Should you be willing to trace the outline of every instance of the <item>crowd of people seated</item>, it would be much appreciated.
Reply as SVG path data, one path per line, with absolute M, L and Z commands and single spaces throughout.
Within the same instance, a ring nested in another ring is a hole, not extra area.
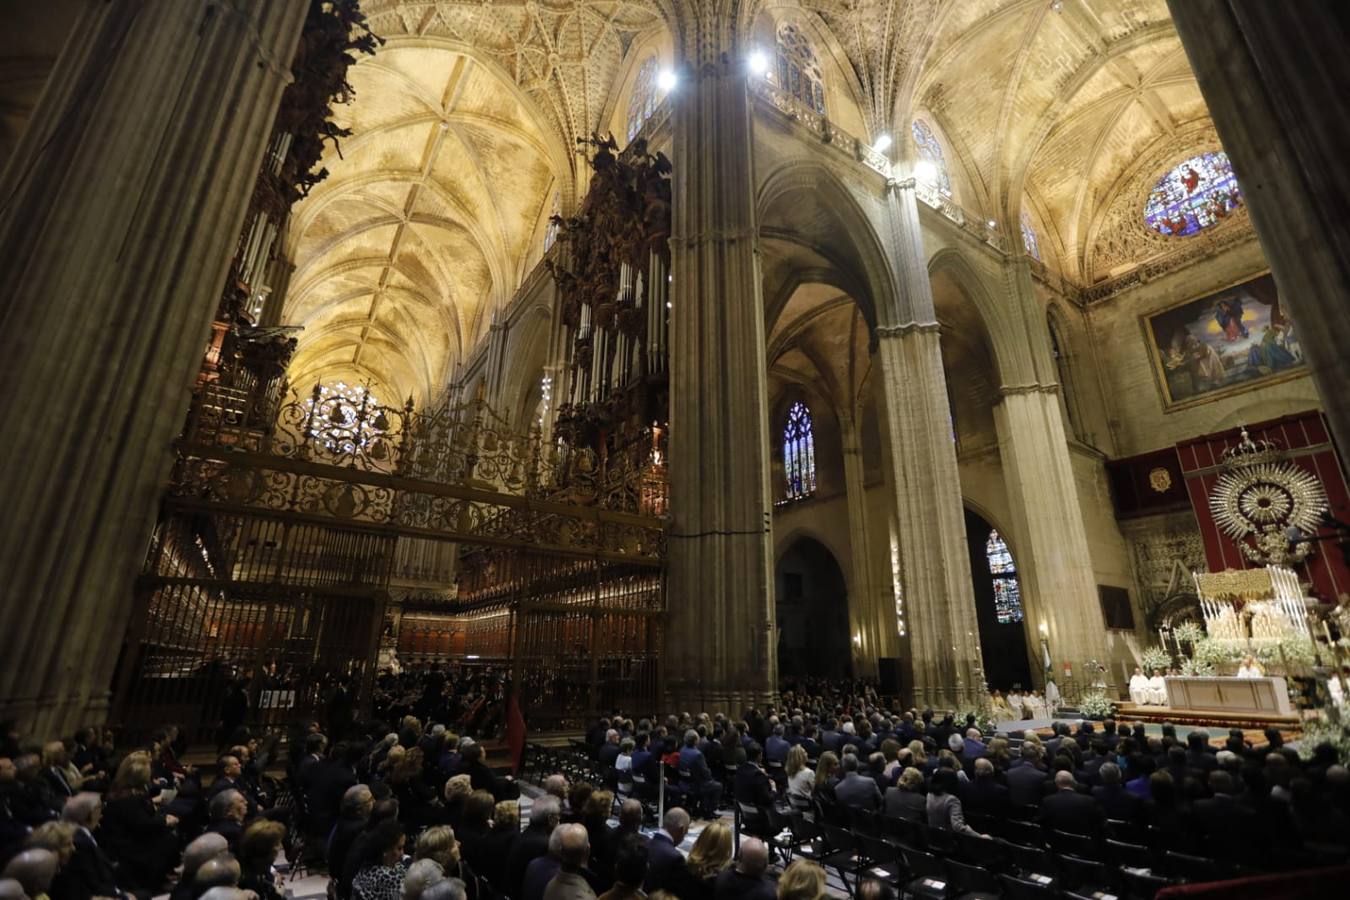
M 1147 734 L 1142 725 L 1057 723 L 1048 738 L 1031 733 L 990 734 L 931 710 L 888 710 L 868 686 L 790 685 L 776 705 L 731 717 L 718 713 L 635 718 L 618 711 L 595 722 L 584 737 L 588 778 L 538 771 L 541 794 L 520 822 L 520 783 L 486 765 L 482 746 L 439 719 L 447 684 L 431 678 L 394 721 L 346 722 L 334 741 L 313 721 L 292 735 L 287 755 L 239 727 L 209 773 L 181 764 L 183 738 L 167 727 L 141 748 L 117 749 L 96 729 L 31 749 L 7 726 L 0 757 L 0 896 L 63 899 L 171 895 L 172 900 L 282 900 L 277 858 L 329 874 L 331 900 L 552 900 L 662 896 L 690 900 L 824 897 L 831 867 L 857 896 L 884 898 L 922 868 L 921 853 L 951 851 L 941 836 L 1041 851 L 1062 839 L 1086 857 L 1108 843 L 1147 852 L 1146 841 L 1259 869 L 1306 861 L 1303 851 L 1344 856 L 1350 833 L 1350 776 L 1327 745 L 1304 761 L 1271 730 L 1259 748 L 1235 731 L 1217 748 L 1204 732 Z M 878 846 L 895 852 L 894 870 L 886 869 Z M 664 797 L 664 816 L 653 820 L 656 795 Z M 879 864 L 859 872 L 861 858 Z

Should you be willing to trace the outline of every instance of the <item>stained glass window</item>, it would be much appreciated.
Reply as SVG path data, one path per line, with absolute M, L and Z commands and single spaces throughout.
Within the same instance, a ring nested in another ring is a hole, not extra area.
M 947 196 L 951 196 L 952 192 L 950 178 L 943 149 L 935 134 L 924 119 L 915 119 L 912 124 L 912 134 L 915 142 L 920 164 L 916 169 L 916 177 Z
M 1150 192 L 1143 211 L 1146 224 L 1160 234 L 1181 237 L 1193 235 L 1216 224 L 1234 213 L 1243 204 L 1242 195 L 1228 158 L 1224 152 L 1211 152 L 1187 159 L 1165 174 Z
M 804 403 L 797 401 L 789 409 L 783 435 L 783 446 L 784 466 L 787 484 L 787 498 L 800 499 L 813 494 L 816 484 L 812 417 L 808 408 Z
M 785 23 L 779 26 L 777 34 L 777 75 L 779 86 L 805 105 L 820 115 L 825 115 L 825 104 L 822 71 L 809 41 L 794 24 Z
M 1017 579 L 1015 565 L 1005 542 L 996 530 L 991 530 L 986 546 L 986 555 L 993 582 L 996 615 L 999 624 L 1008 624 L 1023 621 L 1023 612 L 1020 597 L 1020 587 Z
M 1037 234 L 1027 213 L 1023 211 L 1020 218 L 1021 234 L 1025 252 L 1037 260 L 1041 260 Z
M 644 60 L 640 67 L 630 96 L 627 117 L 627 138 L 630 142 L 639 132 L 647 120 L 655 111 L 657 103 L 657 59 L 654 55 Z

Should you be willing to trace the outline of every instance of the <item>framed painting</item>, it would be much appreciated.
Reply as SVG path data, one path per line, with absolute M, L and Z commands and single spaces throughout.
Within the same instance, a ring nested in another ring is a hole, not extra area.
M 1268 273 L 1200 297 L 1189 299 L 1141 320 L 1167 412 L 1307 373 L 1294 324 L 1280 302 L 1272 275 Z

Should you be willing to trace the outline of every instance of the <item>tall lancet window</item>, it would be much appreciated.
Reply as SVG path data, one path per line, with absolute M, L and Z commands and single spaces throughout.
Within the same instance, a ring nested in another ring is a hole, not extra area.
M 951 196 L 952 188 L 944 151 L 934 132 L 924 119 L 915 119 L 912 124 L 912 134 L 916 147 L 918 157 L 915 173 L 917 179 L 946 196 Z
M 822 71 L 809 41 L 794 24 L 785 23 L 779 26 L 777 34 L 777 75 L 780 87 L 818 114 L 825 115 L 825 100 Z
M 550 250 L 557 238 L 559 230 L 559 224 L 555 219 L 559 217 L 561 212 L 560 199 L 560 190 L 555 192 L 552 203 L 549 220 L 546 226 L 543 247 L 545 254 Z
M 788 499 L 804 499 L 815 491 L 816 484 L 813 427 L 810 411 L 804 403 L 797 401 L 789 409 L 783 435 L 783 453 Z
M 999 624 L 1008 624 L 1023 621 L 1023 613 L 1015 565 L 1006 543 L 996 530 L 991 530 L 986 546 L 986 555 L 993 582 L 996 615 Z
M 1028 213 L 1024 211 L 1020 217 L 1020 225 L 1024 251 L 1037 260 L 1041 260 L 1041 253 L 1039 248 L 1038 237 Z
M 627 138 L 630 142 L 636 137 L 649 117 L 654 113 L 657 103 L 657 59 L 654 54 L 641 64 L 630 95 L 627 116 Z

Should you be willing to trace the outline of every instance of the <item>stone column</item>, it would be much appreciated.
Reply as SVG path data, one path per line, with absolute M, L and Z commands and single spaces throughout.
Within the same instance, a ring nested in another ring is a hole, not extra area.
M 0 280 L 0 371 L 6 439 L 0 447 L 0 571 L 4 584 L 0 615 L 0 715 L 19 716 L 23 732 L 38 739 L 59 735 L 106 715 L 110 683 L 132 606 L 132 590 L 172 459 L 171 443 L 183 424 L 195 376 L 308 6 L 307 0 L 109 0 L 87 4 L 21 144 L 0 180 Z
M 889 246 L 896 282 L 896 308 L 879 310 L 877 364 L 882 383 L 882 414 L 888 435 L 887 488 L 895 505 L 903 596 L 910 638 L 909 648 L 915 702 L 940 706 L 973 706 L 984 697 L 983 669 L 964 527 L 964 516 L 937 323 L 923 249 L 913 178 L 894 184 L 889 203 L 891 223 Z
M 892 598 L 875 576 L 870 551 L 872 545 L 861 446 L 861 424 L 858 417 L 860 411 L 856 409 L 846 416 L 841 416 L 845 487 L 850 530 L 851 566 L 850 619 L 855 673 L 864 677 L 877 677 L 878 657 L 898 655 L 896 625 Z
M 1350 328 L 1350 177 L 1344 159 L 1350 140 L 1350 62 L 1344 0 L 1303 0 L 1295 4 L 1272 3 L 1267 0 L 1168 0 L 1174 22 L 1219 135 L 1230 158 L 1280 294 L 1298 326 L 1299 339 L 1341 454 L 1350 449 L 1350 367 L 1345 364 L 1345 344 Z
M 1034 676 L 1039 681 L 1045 668 L 1041 639 L 1045 636 L 1061 692 L 1066 688 L 1062 665 L 1072 664 L 1073 686 L 1081 692 L 1097 677 L 1086 668 L 1090 659 L 1107 665 L 1106 636 L 1064 422 L 1044 312 L 1036 298 L 1029 267 L 1022 258 L 1005 269 L 1004 308 L 1012 312 L 1005 326 L 1016 332 L 1015 344 L 1023 349 L 1017 359 L 1002 368 L 1002 398 L 994 409 L 1003 473 L 1018 542 L 1009 542 L 1014 553 L 1027 627 L 1027 648 Z M 1108 686 L 1114 681 L 1108 666 L 1105 676 Z
M 671 513 L 668 593 L 667 688 L 673 701 L 693 708 L 735 710 L 749 702 L 763 702 L 777 687 L 771 553 L 767 400 L 762 286 L 757 248 L 749 98 L 745 76 L 729 41 L 711 47 L 721 29 L 685 21 L 684 67 L 668 102 L 674 103 L 670 444 Z M 691 4 L 685 14 L 715 16 L 718 12 Z

